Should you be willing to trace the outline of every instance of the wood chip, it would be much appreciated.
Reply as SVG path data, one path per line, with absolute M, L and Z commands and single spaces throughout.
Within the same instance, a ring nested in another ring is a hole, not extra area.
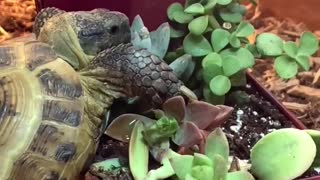
M 295 96 L 297 96 L 305 98 L 312 98 L 319 99 L 320 101 L 320 89 L 318 89 L 302 85 L 297 85 L 299 86 L 295 86 L 288 90 L 287 91 L 288 94 Z
M 298 112 L 303 113 L 304 113 L 311 107 L 309 102 L 309 104 L 302 104 L 294 102 L 282 102 L 283 105 L 290 110 L 300 111 Z

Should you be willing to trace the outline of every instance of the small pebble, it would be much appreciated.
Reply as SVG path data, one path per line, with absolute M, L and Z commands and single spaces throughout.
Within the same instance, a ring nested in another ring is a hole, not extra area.
M 262 133 L 261 134 L 260 132 L 260 136 L 263 137 L 266 135 Z
M 260 119 L 264 122 L 268 121 L 267 120 L 267 119 L 263 117 L 261 118 Z
M 259 114 L 255 111 L 253 111 L 253 115 L 257 116 Z

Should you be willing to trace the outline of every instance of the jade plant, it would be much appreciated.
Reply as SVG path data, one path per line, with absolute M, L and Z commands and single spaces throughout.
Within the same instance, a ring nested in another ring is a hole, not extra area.
M 188 54 L 198 65 L 193 74 L 198 74 L 198 79 L 203 80 L 203 93 L 206 101 L 216 104 L 223 104 L 224 100 L 224 96 L 228 93 L 232 86 L 238 86 L 245 85 L 245 70 L 254 65 L 254 56 L 246 46 L 249 42 L 248 37 L 254 33 L 254 27 L 249 23 L 242 20 L 246 12 L 245 7 L 235 0 L 187 0 L 184 5 L 178 3 L 174 3 L 169 6 L 167 12 L 168 17 L 171 21 L 171 39 L 183 38 L 182 47 L 167 53 L 166 60 L 170 59 L 174 53 L 177 57 Z
M 300 70 L 307 71 L 309 70 L 311 65 L 310 61 L 310 57 L 318 51 L 319 46 L 319 42 L 316 36 L 310 32 L 304 32 L 301 36 L 299 42 L 297 43 L 291 41 L 285 42 L 279 37 L 274 34 L 270 33 L 263 33 L 257 36 L 256 43 L 256 47 L 258 52 L 264 57 L 273 57 L 275 60 L 274 64 L 276 72 L 281 78 L 285 79 L 289 79 L 296 76 L 296 75 Z
M 252 148 L 250 158 L 251 162 L 251 166 L 250 170 L 258 179 L 265 180 L 271 180 L 276 179 L 289 180 L 294 179 L 300 176 L 311 167 L 319 167 L 319 155 L 320 151 L 317 152 L 317 149 L 320 148 L 319 143 L 320 135 L 319 131 L 311 130 L 301 130 L 293 128 L 285 128 L 283 129 L 276 130 L 268 134 L 258 141 Z

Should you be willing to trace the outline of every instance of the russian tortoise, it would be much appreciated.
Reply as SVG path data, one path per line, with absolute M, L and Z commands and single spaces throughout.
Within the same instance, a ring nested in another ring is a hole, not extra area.
M 124 14 L 103 9 L 97 9 L 90 11 L 67 12 L 54 8 L 46 8 L 39 13 L 35 21 L 34 30 L 36 39 L 21 40 L 0 45 L 0 176 L 0 180 L 36 180 L 77 179 L 79 174 L 94 155 L 102 132 L 103 117 L 115 98 L 139 96 L 149 100 L 154 105 L 159 105 L 166 99 L 178 93 L 182 84 L 174 74 L 171 68 L 156 56 L 143 49 L 137 49 L 130 44 L 130 35 L 129 20 Z

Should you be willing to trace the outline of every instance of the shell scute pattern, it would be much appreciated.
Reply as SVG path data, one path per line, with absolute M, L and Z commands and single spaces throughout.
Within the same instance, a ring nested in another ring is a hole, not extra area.
M 74 172 L 80 171 L 76 168 L 82 167 L 88 157 L 81 157 L 80 159 L 81 154 L 90 154 L 94 153 L 94 144 L 93 139 L 88 131 L 88 124 L 84 119 L 84 108 L 83 91 L 78 73 L 65 61 L 57 57 L 56 53 L 46 44 L 34 41 L 29 42 L 24 42 L 0 45 L 0 92 L 0 180 L 15 179 L 74 179 Z M 81 143 L 82 140 L 88 143 Z M 34 172 L 29 174 L 30 170 Z

